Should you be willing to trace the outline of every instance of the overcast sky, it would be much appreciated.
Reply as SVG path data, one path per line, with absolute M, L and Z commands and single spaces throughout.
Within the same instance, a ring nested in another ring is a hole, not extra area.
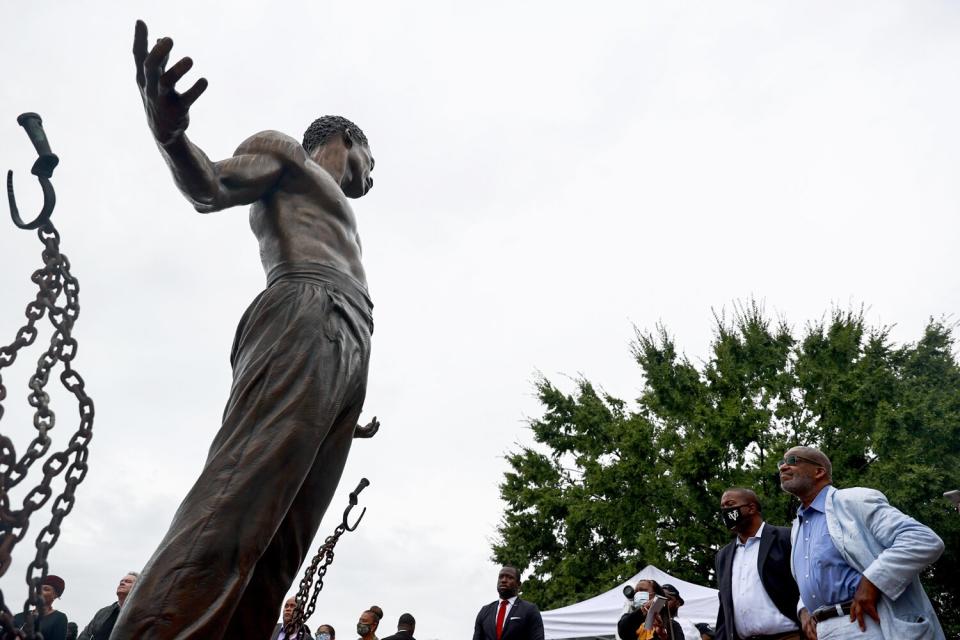
M 798 329 L 831 309 L 865 306 L 872 324 L 892 324 L 897 341 L 915 341 L 930 317 L 954 317 L 960 305 L 956 243 L 960 233 L 960 6 L 951 2 L 481 2 L 235 2 L 215 11 L 195 2 L 6 2 L 0 20 L 0 169 L 13 169 L 20 208 L 28 216 L 40 209 L 40 189 L 28 171 L 36 156 L 15 116 L 37 110 L 61 163 L 53 177 L 59 200 L 54 219 L 81 286 L 78 368 L 97 407 L 90 471 L 50 561 L 68 585 L 59 607 L 81 625 L 109 602 L 121 575 L 144 565 L 201 467 L 228 395 L 230 346 L 238 319 L 265 281 L 243 208 L 198 216 L 176 190 L 145 124 L 130 55 L 134 20 L 143 17 L 153 37 L 173 36 L 175 57 L 190 55 L 211 86 L 193 108 L 190 137 L 214 159 L 226 157 L 250 133 L 275 128 L 299 138 L 311 119 L 330 112 L 347 116 L 365 130 L 376 158 L 374 191 L 356 203 L 376 323 L 365 418 L 376 414 L 384 425 L 376 439 L 356 443 L 320 533 L 331 532 L 359 478 L 372 480 L 361 501 L 369 510 L 358 532 L 343 537 L 310 626 L 331 622 L 347 640 L 361 611 L 376 602 L 386 610 L 383 637 L 404 610 L 416 615 L 421 640 L 470 635 L 477 609 L 497 596 L 490 548 L 503 508 L 498 492 L 508 451 L 533 441 L 525 419 L 540 412 L 531 383 L 539 371 L 569 388 L 566 376 L 584 375 L 618 397 L 636 398 L 643 381 L 628 349 L 634 330 L 666 325 L 688 357 L 706 358 L 715 311 L 754 296 Z M 0 220 L 0 344 L 10 343 L 34 293 L 28 276 L 40 265 L 40 241 Z M 10 393 L 0 431 L 13 437 L 20 453 L 32 437 L 25 385 L 39 352 L 36 348 L 1 373 Z M 12 606 L 24 600 L 23 577 L 41 521 L 37 518 L 0 586 Z M 54 443 L 62 447 L 76 426 L 74 411 L 61 395 Z

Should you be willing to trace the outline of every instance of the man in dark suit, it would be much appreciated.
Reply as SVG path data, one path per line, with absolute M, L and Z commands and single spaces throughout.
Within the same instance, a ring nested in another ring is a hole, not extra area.
M 544 630 L 540 612 L 536 605 L 527 601 L 520 599 L 518 595 L 521 584 L 519 570 L 511 566 L 504 566 L 498 575 L 497 588 L 499 599 L 481 608 L 476 619 L 473 640 L 544 640 Z
M 409 613 L 404 613 L 399 617 L 397 631 L 396 633 L 383 639 L 384 640 L 415 640 L 413 635 L 415 628 L 415 618 Z
M 283 622 L 276 625 L 271 636 L 271 640 L 309 640 L 311 637 L 309 628 L 305 625 L 297 629 L 296 633 L 292 635 L 287 635 L 285 627 L 292 622 L 296 607 L 296 597 L 290 597 L 285 601 L 282 613 L 282 618 Z
M 716 640 L 801 640 L 797 616 L 798 588 L 792 576 L 790 567 L 791 547 L 789 528 L 772 526 L 763 521 L 760 502 L 752 490 L 741 488 L 730 488 L 721 495 L 721 517 L 725 526 L 735 534 L 734 540 L 720 550 L 715 559 L 720 603 L 716 627 Z

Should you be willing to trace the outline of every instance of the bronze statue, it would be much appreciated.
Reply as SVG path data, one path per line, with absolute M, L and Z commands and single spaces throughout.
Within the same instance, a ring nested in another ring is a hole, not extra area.
M 379 427 L 375 417 L 365 428 L 357 425 L 364 400 L 373 324 L 355 217 L 347 198 L 360 198 L 371 188 L 374 160 L 362 130 L 344 118 L 329 116 L 318 119 L 306 131 L 303 143 L 271 130 L 247 138 L 230 158 L 214 163 L 186 137 L 190 107 L 208 86 L 203 77 L 181 93 L 174 86 L 194 64 L 187 57 L 166 69 L 173 40 L 161 37 L 148 53 L 146 24 L 137 21 L 133 49 L 139 86 L 149 125 L 179 189 L 201 214 L 241 205 L 250 205 L 249 222 L 258 241 L 268 285 L 240 319 L 232 351 L 233 382 L 221 427 L 212 444 L 201 475 L 180 506 L 169 529 L 124 606 L 111 637 L 115 640 L 251 638 L 269 638 L 285 595 L 296 576 L 337 485 L 354 437 L 371 437 Z

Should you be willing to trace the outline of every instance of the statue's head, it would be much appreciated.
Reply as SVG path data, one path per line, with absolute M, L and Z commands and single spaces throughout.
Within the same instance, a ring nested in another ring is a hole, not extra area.
M 375 163 L 366 136 L 360 128 L 349 120 L 340 116 L 327 115 L 315 120 L 304 133 L 303 146 L 309 156 L 316 160 L 323 156 L 333 156 L 337 158 L 336 164 L 342 164 L 344 170 L 340 184 L 346 196 L 353 198 L 358 198 L 367 193 L 372 187 L 373 181 L 370 175 Z

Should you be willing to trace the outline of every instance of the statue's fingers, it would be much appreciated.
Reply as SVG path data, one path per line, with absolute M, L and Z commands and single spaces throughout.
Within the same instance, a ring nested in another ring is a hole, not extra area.
M 147 56 L 147 25 L 142 21 L 137 19 L 135 27 L 135 33 L 132 52 L 135 60 L 137 75 L 137 82 L 142 87 L 145 81 L 143 64 Z
M 162 66 L 164 60 L 167 59 L 173 46 L 173 41 L 170 37 L 165 37 L 157 40 L 157 41 L 144 60 L 145 67 L 158 67 Z
M 165 73 L 166 67 L 169 60 L 169 50 L 166 55 L 163 56 L 158 65 L 159 69 L 159 73 L 160 77 Z M 159 83 L 159 76 L 158 81 Z
M 172 88 L 193 66 L 192 58 L 186 57 L 179 61 L 172 67 L 165 72 L 159 79 L 159 83 L 166 88 Z
M 168 38 L 161 38 L 151 50 L 146 57 L 143 64 L 147 93 L 151 96 L 155 96 L 157 91 L 157 86 L 159 79 L 163 72 L 163 68 L 171 50 L 173 45 L 172 39 Z
M 208 85 L 206 78 L 199 78 L 191 88 L 181 94 L 181 99 L 184 106 L 188 108 L 195 102 L 206 89 Z

